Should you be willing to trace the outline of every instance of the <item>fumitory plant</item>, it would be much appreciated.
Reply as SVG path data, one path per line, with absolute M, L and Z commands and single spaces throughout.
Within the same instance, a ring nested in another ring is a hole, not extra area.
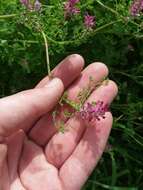
M 99 61 L 105 63 L 108 67 L 110 71 L 109 75 L 111 79 L 116 81 L 119 88 L 119 92 L 115 102 L 111 106 L 114 117 L 113 125 L 106 152 L 101 159 L 97 168 L 88 181 L 83 190 L 94 189 L 125 189 L 132 190 L 143 189 L 143 158 L 142 154 L 143 146 L 143 132 L 142 127 L 143 116 L 142 112 L 143 108 L 142 90 L 143 82 L 143 60 L 143 0 L 0 0 L 0 97 L 4 97 L 22 90 L 35 86 L 37 82 L 47 74 L 47 65 L 48 67 L 48 72 L 56 66 L 58 62 L 68 55 L 75 53 L 81 54 L 85 58 L 86 67 L 89 63 Z M 66 91 L 56 107 L 54 108 L 52 117 L 56 127 L 62 132 L 66 132 L 65 121 L 72 117 L 78 117 L 92 126 L 92 122 L 96 121 L 105 117 L 109 106 L 100 100 L 96 102 L 87 102 L 88 98 L 94 89 L 101 85 L 108 85 L 108 79 L 104 79 L 96 86 L 93 79 L 89 77 L 89 84 L 85 89 L 81 89 L 76 102 L 71 100 L 68 96 L 68 91 Z M 66 109 L 62 113 L 62 119 L 58 121 L 60 110 L 64 105 Z
M 143 24 L 142 22 L 143 0 L 131 0 L 125 1 L 121 4 L 112 0 L 105 2 L 101 0 L 64 0 L 66 1 L 58 0 L 41 1 L 39 0 L 9 0 L 8 2 L 4 1 L 1 2 L 0 13 L 1 11 L 0 20 L 0 50 L 2 62 L 7 62 L 11 65 L 16 63 L 22 66 L 26 72 L 31 72 L 32 68 L 36 67 L 36 65 L 41 64 L 43 55 L 45 55 L 45 61 L 47 65 L 48 74 L 52 77 L 50 74 L 50 57 L 57 52 L 59 53 L 65 51 L 63 50 L 69 47 L 77 47 L 87 41 L 98 33 L 113 33 L 122 32 L 138 37 L 142 37 Z M 104 116 L 108 106 L 101 102 L 100 101 L 92 104 L 83 105 L 87 98 L 87 94 L 93 90 L 85 89 L 80 93 L 84 95 L 84 101 L 79 100 L 83 103 L 78 105 L 64 97 L 64 101 L 75 109 L 80 114 L 81 118 L 85 118 L 91 121 L 94 119 L 99 119 Z M 30 63 L 31 57 L 33 60 L 32 66 Z M 66 113 L 69 118 L 70 113 Z M 89 92 L 84 94 L 85 90 Z
M 43 37 L 46 44 L 46 40 L 49 47 L 50 45 L 49 52 L 50 56 L 55 52 L 62 52 L 66 47 L 71 46 L 78 46 L 83 43 L 84 43 L 90 38 L 101 32 L 113 33 L 118 31 L 133 35 L 139 37 L 142 35 L 142 0 L 131 0 L 125 1 L 121 4 L 111 0 L 105 3 L 104 1 L 98 0 L 67 0 L 63 1 L 57 0 L 50 1 L 28 0 L 10 0 L 8 1 L 1 1 L 0 12 L 1 12 L 0 19 L 0 37 L 1 55 L 3 51 L 8 56 L 8 63 L 16 62 L 27 68 L 27 64 L 22 64 L 23 62 L 30 63 L 30 58 L 27 54 L 27 52 L 30 48 L 35 49 L 36 53 L 39 48 L 39 56 L 41 52 L 42 53 L 39 47 L 43 47 Z M 14 54 L 21 54 L 20 58 L 16 61 L 14 57 L 19 57 Z M 41 62 L 40 57 L 37 57 L 38 62 Z M 4 53 L 3 53 L 2 58 L 5 59 Z M 14 48 L 14 52 L 10 49 Z

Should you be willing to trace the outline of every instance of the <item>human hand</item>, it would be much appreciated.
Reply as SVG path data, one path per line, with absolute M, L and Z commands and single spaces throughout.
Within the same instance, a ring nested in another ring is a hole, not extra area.
M 65 121 L 65 126 L 68 130 L 63 134 L 58 132 L 54 126 L 52 115 L 52 109 L 55 107 L 65 88 L 67 88 L 68 97 L 72 100 L 77 101 L 77 94 L 88 85 L 89 77 L 92 76 L 97 83 L 108 75 L 108 69 L 103 63 L 94 63 L 90 65 L 85 69 L 81 73 L 84 63 L 83 59 L 78 55 L 71 55 L 55 68 L 52 74 L 56 78 L 49 82 L 49 78 L 45 77 L 34 89 L 21 92 L 15 95 L 0 99 L 0 183 L 1 190 L 79 190 L 83 185 L 93 170 L 100 158 L 105 147 L 112 125 L 112 116 L 110 112 L 107 112 L 105 118 L 95 122 L 93 127 L 85 127 L 86 123 L 75 116 L 67 121 Z M 109 104 L 112 102 L 117 93 L 117 87 L 115 83 L 111 81 L 106 85 L 102 85 L 92 92 L 87 101 L 89 102 L 101 100 Z M 63 106 L 60 115 L 57 120 L 61 118 L 65 109 L 69 109 L 68 106 Z

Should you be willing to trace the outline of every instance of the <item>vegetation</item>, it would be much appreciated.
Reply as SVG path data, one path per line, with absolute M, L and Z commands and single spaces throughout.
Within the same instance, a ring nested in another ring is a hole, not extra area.
M 0 0 L 0 93 L 0 98 L 34 86 L 39 80 L 47 74 L 46 62 L 47 63 L 45 47 L 45 40 L 43 34 L 45 34 L 49 46 L 50 66 L 52 70 L 65 56 L 74 53 L 79 53 L 86 59 L 86 66 L 94 61 L 100 61 L 105 63 L 109 67 L 110 73 L 110 78 L 118 83 L 119 89 L 119 93 L 117 98 L 111 107 L 114 117 L 114 123 L 109 142 L 109 146 L 103 156 L 97 167 L 85 185 L 84 190 L 100 190 L 104 189 L 115 190 L 143 190 L 143 146 L 143 99 L 142 95 L 143 79 L 143 17 L 142 8 L 137 15 L 131 13 L 133 0 L 81 0 L 75 7 L 81 11 L 77 14 L 65 16 L 64 1 L 60 0 L 55 0 L 41 1 L 42 7 L 37 11 L 30 11 L 17 0 L 8 0 L 6 1 Z M 85 14 L 87 13 L 94 17 L 95 24 L 90 28 L 85 26 Z

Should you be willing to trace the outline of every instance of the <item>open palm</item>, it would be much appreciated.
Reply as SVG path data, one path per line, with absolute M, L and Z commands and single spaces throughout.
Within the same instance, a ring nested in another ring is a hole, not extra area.
M 66 132 L 63 134 L 57 131 L 54 122 L 53 123 L 52 111 L 60 98 L 64 90 L 66 89 L 68 94 L 68 98 L 77 102 L 78 98 L 77 96 L 82 89 L 87 87 L 91 75 L 97 83 L 108 75 L 108 69 L 103 63 L 94 63 L 90 65 L 82 71 L 84 64 L 83 58 L 78 55 L 73 55 L 68 57 L 63 61 L 52 71 L 52 76 L 57 77 L 49 82 L 49 78 L 47 77 L 42 80 L 34 89 L 25 91 L 12 96 L 7 97 L 0 100 L 0 174 L 0 188 L 3 190 L 79 190 L 84 184 L 99 160 L 105 147 L 110 131 L 112 124 L 112 116 L 110 112 L 107 112 L 105 118 L 95 122 L 93 127 L 88 127 L 86 122 L 77 117 L 76 115 L 69 119 L 66 119 L 63 115 L 64 111 L 71 109 L 65 104 L 60 111 L 60 115 L 56 118 L 57 122 L 61 119 L 64 120 Z M 117 88 L 115 82 L 109 81 L 108 85 L 102 85 L 92 92 L 92 93 L 86 102 L 101 100 L 109 104 L 112 102 L 117 93 Z

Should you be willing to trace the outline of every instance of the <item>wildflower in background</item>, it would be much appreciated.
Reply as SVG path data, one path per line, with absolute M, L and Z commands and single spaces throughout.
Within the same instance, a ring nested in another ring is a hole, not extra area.
M 134 0 L 132 4 L 131 5 L 130 10 L 130 14 L 133 16 L 139 16 L 141 11 L 143 10 L 143 0 Z
M 141 11 L 143 11 L 143 0 L 141 0 Z
M 41 7 L 41 2 L 40 4 L 39 0 L 35 0 L 34 4 L 31 3 L 30 0 L 20 0 L 20 3 L 24 5 L 27 9 L 33 11 L 31 10 L 39 11 Z
M 106 103 L 105 105 L 103 101 L 97 101 L 96 104 L 90 103 L 88 103 L 84 106 L 83 107 L 79 112 L 80 115 L 83 120 L 86 120 L 90 122 L 91 121 L 100 120 L 100 118 L 105 118 L 105 114 L 108 110 L 108 106 Z
M 87 13 L 86 14 L 84 17 L 84 24 L 87 29 L 92 29 L 95 25 L 95 17 L 90 15 Z
M 78 0 L 69 0 L 65 3 L 64 7 L 65 13 L 65 17 L 78 14 L 80 12 L 80 8 L 79 10 L 76 6 L 75 8 L 76 4 L 80 1 Z
M 27 0 L 20 0 L 20 3 L 24 5 L 24 6 L 28 6 L 29 1 Z
M 131 3 L 130 12 L 133 17 L 134 16 L 138 16 L 140 11 L 140 0 L 134 0 L 132 4 Z
M 39 11 L 41 8 L 41 3 L 37 0 L 36 0 L 34 4 L 34 7 L 35 11 Z

